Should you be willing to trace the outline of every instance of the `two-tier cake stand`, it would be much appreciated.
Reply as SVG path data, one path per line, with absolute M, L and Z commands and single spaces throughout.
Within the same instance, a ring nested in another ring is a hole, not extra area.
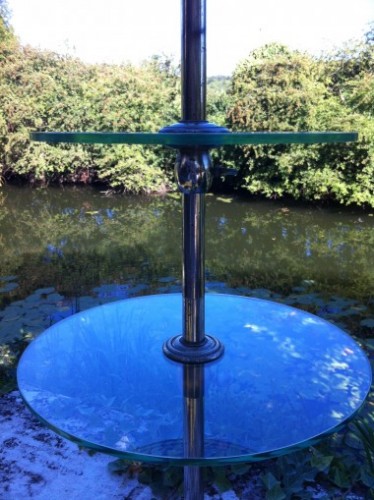
M 370 388 L 372 374 L 367 358 L 351 337 L 335 326 L 311 314 L 274 302 L 240 296 L 213 294 L 205 295 L 204 261 L 205 193 L 209 188 L 212 175 L 210 148 L 242 144 L 331 143 L 355 140 L 357 134 L 336 132 L 314 133 L 233 133 L 206 121 L 206 0 L 182 0 L 182 118 L 179 123 L 166 127 L 157 133 L 34 132 L 32 139 L 46 142 L 159 144 L 177 149 L 176 174 L 183 201 L 182 251 L 183 259 L 183 293 L 142 297 L 120 301 L 81 312 L 55 324 L 34 340 L 24 353 L 18 365 L 18 384 L 25 402 L 44 423 L 61 435 L 86 447 L 131 460 L 184 466 L 184 499 L 196 500 L 204 498 L 200 467 L 208 465 L 223 465 L 264 459 L 305 447 L 340 428 L 361 408 Z

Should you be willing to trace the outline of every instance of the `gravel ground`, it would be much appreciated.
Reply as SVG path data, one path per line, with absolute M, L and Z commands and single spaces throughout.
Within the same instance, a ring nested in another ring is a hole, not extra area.
M 81 450 L 74 444 L 62 438 L 46 428 L 29 410 L 24 404 L 19 392 L 15 391 L 0 397 L 0 500 L 16 500 L 32 498 L 44 500 L 90 500 L 94 498 L 98 500 L 132 499 L 136 500 L 167 499 L 154 496 L 150 488 L 142 484 L 135 478 L 130 478 L 124 474 L 120 475 L 109 472 L 107 465 L 113 461 L 113 457 L 97 453 L 92 456 Z M 234 490 L 230 490 L 222 494 L 216 493 L 213 488 L 206 492 L 205 499 L 226 500 L 248 499 L 259 500 L 264 498 L 261 482 L 255 473 L 247 478 L 238 480 Z
M 175 494 L 156 496 L 149 487 L 140 483 L 137 479 L 126 474 L 116 474 L 109 471 L 108 464 L 113 461 L 113 457 L 98 453 L 91 455 L 80 449 L 73 443 L 64 439 L 48 429 L 35 417 L 25 405 L 18 391 L 14 391 L 0 397 L 0 500 L 18 500 L 30 498 L 44 500 L 127 500 L 179 500 L 179 496 Z M 203 500 L 264 500 L 266 496 L 260 476 L 260 470 L 254 466 L 244 476 L 239 476 L 232 481 L 232 489 L 220 494 L 214 485 L 206 488 Z M 305 489 L 306 498 L 326 500 L 330 498 L 328 492 L 321 485 L 309 486 Z M 365 496 L 353 495 L 343 496 L 348 500 L 363 500 Z

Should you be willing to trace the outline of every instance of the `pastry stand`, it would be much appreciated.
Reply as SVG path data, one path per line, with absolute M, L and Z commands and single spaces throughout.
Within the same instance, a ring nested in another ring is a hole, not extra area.
M 360 409 L 370 389 L 372 374 L 366 355 L 351 338 L 335 326 L 311 314 L 277 303 L 245 297 L 213 294 L 205 296 L 204 264 L 205 194 L 211 183 L 210 149 L 230 144 L 257 144 L 343 142 L 356 139 L 355 133 L 232 133 L 205 120 L 206 68 L 206 0 L 182 0 L 182 121 L 156 133 L 70 133 L 38 132 L 32 134 L 33 139 L 47 142 L 160 144 L 177 149 L 176 176 L 183 200 L 182 252 L 183 256 L 183 293 L 151 296 L 124 300 L 78 313 L 50 327 L 27 348 L 18 365 L 18 382 L 20 391 L 27 405 L 44 423 L 63 436 L 88 448 L 131 460 L 184 466 L 184 499 L 197 500 L 204 498 L 200 467 L 253 461 L 275 456 L 305 447 L 340 428 Z

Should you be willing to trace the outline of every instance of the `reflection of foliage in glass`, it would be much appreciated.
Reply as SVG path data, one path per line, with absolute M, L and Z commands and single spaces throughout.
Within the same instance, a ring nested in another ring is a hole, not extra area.
M 178 214 L 180 210 L 178 202 L 170 200 L 166 203 L 162 198 L 126 198 L 123 204 L 119 198 L 111 199 L 97 194 L 95 200 L 78 192 L 67 202 L 60 200 L 67 194 L 54 191 L 57 196 L 53 199 L 44 190 L 29 192 L 30 198 L 28 204 L 23 196 L 23 207 L 17 206 L 16 195 L 7 197 L 8 204 L 2 212 L 5 216 L 2 223 L 0 243 L 2 257 L 0 276 L 15 274 L 19 275 L 21 288 L 26 295 L 36 288 L 54 285 L 61 292 L 69 295 L 89 290 L 103 282 L 127 282 L 129 274 L 134 275 L 144 274 L 152 276 L 161 267 L 166 274 L 167 265 L 179 275 L 179 254 L 169 235 L 170 223 L 164 223 L 166 214 L 171 211 L 175 213 L 176 235 L 180 226 Z

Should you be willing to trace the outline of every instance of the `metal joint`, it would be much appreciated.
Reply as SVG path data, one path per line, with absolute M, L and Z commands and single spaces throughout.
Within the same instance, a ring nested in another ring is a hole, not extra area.
M 187 364 L 200 364 L 215 361 L 223 355 L 224 351 L 224 347 L 218 339 L 209 335 L 204 335 L 204 339 L 200 344 L 196 344 L 186 342 L 182 335 L 178 335 L 167 340 L 163 346 L 163 351 L 166 356 L 174 361 L 175 361 Z
M 198 193 L 205 193 L 210 189 L 212 182 L 212 165 L 211 158 L 208 151 L 197 149 L 181 150 L 177 157 L 175 167 L 175 173 L 179 189 L 183 194 Z

